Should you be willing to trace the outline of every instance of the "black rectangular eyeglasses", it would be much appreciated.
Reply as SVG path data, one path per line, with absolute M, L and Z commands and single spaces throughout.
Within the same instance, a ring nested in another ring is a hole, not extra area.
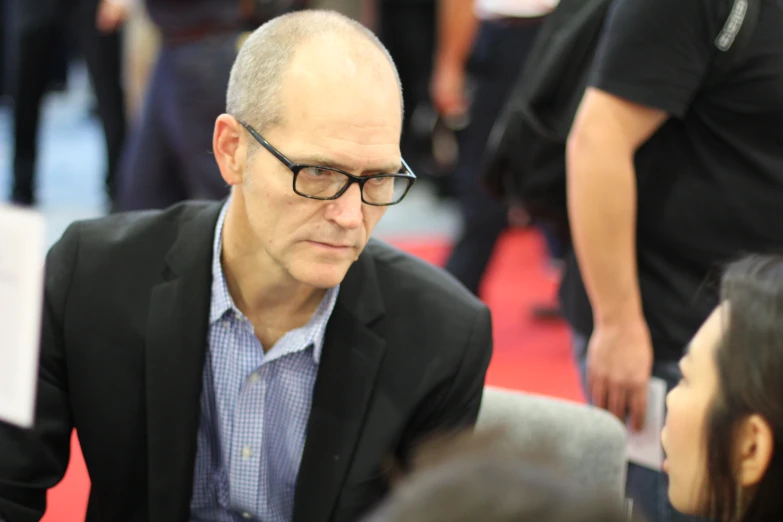
M 374 206 L 388 206 L 397 204 L 404 198 L 416 180 L 416 176 L 410 169 L 404 160 L 402 160 L 402 170 L 397 173 L 382 173 L 363 176 L 357 176 L 341 170 L 330 167 L 294 163 L 269 143 L 251 126 L 243 121 L 238 120 L 253 138 L 282 163 L 293 173 L 293 189 L 296 194 L 307 198 L 319 200 L 334 200 L 344 194 L 353 183 L 359 183 L 362 202 Z

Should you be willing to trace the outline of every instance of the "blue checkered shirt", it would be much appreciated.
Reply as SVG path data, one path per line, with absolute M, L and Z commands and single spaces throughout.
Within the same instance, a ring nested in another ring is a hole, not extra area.
M 333 309 L 340 288 L 329 289 L 307 326 L 287 332 L 266 354 L 254 331 L 253 326 L 235 305 L 228 291 L 220 260 L 222 231 L 228 205 L 220 213 L 215 232 L 213 269 L 207 355 L 205 366 L 190 522 L 229 522 L 249 520 L 268 522 L 289 522 L 292 517 L 295 487 L 303 451 L 314 386 L 327 322 Z

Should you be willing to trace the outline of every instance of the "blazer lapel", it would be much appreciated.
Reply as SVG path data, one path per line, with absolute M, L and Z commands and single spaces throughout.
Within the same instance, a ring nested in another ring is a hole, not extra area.
M 333 511 L 361 431 L 385 349 L 385 341 L 371 327 L 383 314 L 383 306 L 372 259 L 366 253 L 352 266 L 341 285 L 339 296 L 328 325 L 307 430 L 307 436 L 296 488 L 293 518 L 293 522 L 328 522 Z
M 188 522 L 199 419 L 203 368 L 207 346 L 208 322 L 211 291 L 211 271 L 213 232 L 221 204 L 202 205 L 188 218 L 182 218 L 176 239 L 166 258 L 167 266 L 163 282 L 153 288 L 148 317 L 145 359 L 147 423 L 149 518 L 151 522 Z

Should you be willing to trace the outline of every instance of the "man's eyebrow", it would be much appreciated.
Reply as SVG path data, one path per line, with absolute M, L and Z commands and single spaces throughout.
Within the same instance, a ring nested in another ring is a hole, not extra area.
M 300 164 L 316 166 L 321 166 L 351 172 L 355 169 L 351 166 L 327 157 L 318 155 L 311 155 L 307 156 L 303 156 L 301 160 L 296 162 Z M 401 171 L 403 165 L 399 162 L 391 162 L 376 168 L 368 169 L 363 173 L 397 173 Z

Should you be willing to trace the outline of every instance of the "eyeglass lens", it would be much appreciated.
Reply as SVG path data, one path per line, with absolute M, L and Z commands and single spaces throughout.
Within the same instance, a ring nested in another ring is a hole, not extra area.
M 314 167 L 308 167 L 301 170 L 296 177 L 295 190 L 304 195 L 317 198 L 331 198 L 338 193 L 350 182 L 350 178 L 340 172 Z M 389 204 L 396 203 L 404 196 L 410 182 L 407 178 L 389 176 L 372 178 L 364 182 L 362 190 L 363 199 L 368 203 L 379 204 Z

